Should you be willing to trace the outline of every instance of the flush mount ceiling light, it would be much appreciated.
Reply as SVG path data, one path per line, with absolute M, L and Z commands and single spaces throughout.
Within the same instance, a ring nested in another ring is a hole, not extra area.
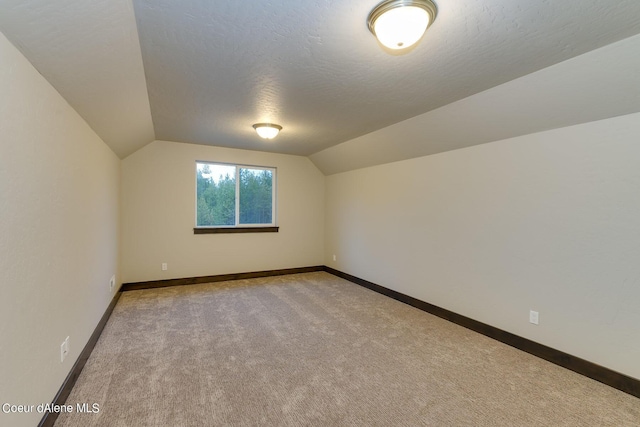
M 431 0 L 386 0 L 375 7 L 370 13 L 367 20 L 368 28 L 377 38 L 382 45 L 392 50 L 406 49 L 419 41 L 427 29 L 435 20 L 437 13 L 437 8 Z
M 256 131 L 259 136 L 265 139 L 271 139 L 275 138 L 278 134 L 281 129 L 282 131 L 282 126 L 276 124 L 266 123 L 258 123 L 253 125 L 253 127 Z

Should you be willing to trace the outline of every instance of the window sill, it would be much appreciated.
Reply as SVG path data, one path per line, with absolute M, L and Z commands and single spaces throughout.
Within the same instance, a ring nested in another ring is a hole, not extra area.
M 245 233 L 257 233 L 276 232 L 280 231 L 278 226 L 269 226 L 267 227 L 197 227 L 193 229 L 195 234 L 222 234 Z

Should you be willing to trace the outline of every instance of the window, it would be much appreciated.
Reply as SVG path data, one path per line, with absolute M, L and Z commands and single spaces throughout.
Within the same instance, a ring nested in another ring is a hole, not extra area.
M 276 168 L 215 163 L 197 162 L 196 169 L 196 233 L 219 232 L 240 232 L 277 231 L 275 214 L 276 186 Z

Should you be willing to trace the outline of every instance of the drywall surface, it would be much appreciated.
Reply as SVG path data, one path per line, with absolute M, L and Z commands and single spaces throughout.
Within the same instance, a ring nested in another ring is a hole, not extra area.
M 0 341 L 2 348 L 2 362 L 0 366 L 0 404 L 33 405 L 51 402 L 113 297 L 108 285 L 112 275 L 117 274 L 118 262 L 119 159 L 55 90 L 0 33 L 0 192 L 1 196 L 0 211 Z M 44 414 L 7 414 L 0 410 L 0 426 L 35 426 Z M 60 344 L 70 336 L 70 351 L 65 361 L 60 362 Z
M 0 4 L 0 26 L 9 40 L 26 56 L 39 71 L 79 113 L 113 151 L 122 158 L 155 139 L 145 75 L 132 0 L 95 0 L 78 2 L 73 0 L 3 0 Z
M 323 264 L 324 214 L 324 175 L 305 157 L 163 141 L 155 141 L 125 159 L 122 164 L 122 261 L 124 282 L 157 280 L 319 265 Z M 277 168 L 277 224 L 280 228 L 278 233 L 225 234 L 194 235 L 195 222 L 196 161 L 224 162 Z M 161 263 L 167 263 L 168 270 L 162 272 Z
M 353 139 L 309 156 L 317 167 L 326 175 L 428 155 L 538 132 L 639 112 L 640 100 L 637 89 L 640 84 L 640 34 L 554 65 L 420 115 Z
M 585 359 L 636 378 L 640 378 L 640 264 L 637 257 L 640 252 L 640 143 L 640 113 L 510 139 L 439 154 L 327 176 L 326 187 L 325 264 L 337 269 Z M 539 311 L 540 323 L 536 326 L 528 322 L 530 310 Z

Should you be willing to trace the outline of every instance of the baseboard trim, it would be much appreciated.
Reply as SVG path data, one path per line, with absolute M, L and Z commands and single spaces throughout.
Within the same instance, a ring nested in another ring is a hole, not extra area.
M 216 282 L 234 280 L 313 272 L 326 270 L 324 266 L 305 267 L 265 271 L 196 277 L 181 279 L 173 279 L 156 281 L 129 283 L 123 284 L 113 298 L 95 329 L 52 402 L 53 405 L 63 405 L 66 401 L 92 352 L 112 312 L 120 297 L 122 292 L 139 289 L 147 289 L 161 287 L 191 284 Z M 53 427 L 58 417 L 59 413 L 46 413 L 39 423 L 37 427 Z
M 538 357 L 634 396 L 640 398 L 640 380 L 628 376 L 577 357 L 472 319 L 396 291 L 329 267 L 325 266 L 325 271 L 359 285 L 459 325 Z
M 139 282 L 123 283 L 121 291 L 127 291 L 165 287 L 197 284 L 246 279 L 285 275 L 322 271 L 326 270 L 324 266 L 313 266 L 307 267 L 272 270 L 243 273 L 237 273 L 194 277 Z
M 54 405 L 64 405 L 77 380 L 92 352 L 112 312 L 120 297 L 121 293 L 119 290 L 114 296 L 95 329 L 79 356 L 55 397 L 52 403 Z M 54 412 L 45 414 L 38 425 L 38 427 L 52 427 L 57 419 L 59 414 Z
M 570 370 L 605 384 L 636 397 L 640 398 L 640 380 L 636 379 L 574 356 L 472 319 L 374 283 L 326 266 L 307 267 L 207 276 L 179 279 L 173 279 L 145 282 L 125 283 L 114 296 L 90 338 L 55 397 L 52 403 L 59 406 L 64 404 L 91 354 L 122 292 L 132 290 L 215 282 L 324 271 L 454 323 Z M 57 419 L 59 413 L 46 413 L 41 420 L 37 427 L 52 427 Z

